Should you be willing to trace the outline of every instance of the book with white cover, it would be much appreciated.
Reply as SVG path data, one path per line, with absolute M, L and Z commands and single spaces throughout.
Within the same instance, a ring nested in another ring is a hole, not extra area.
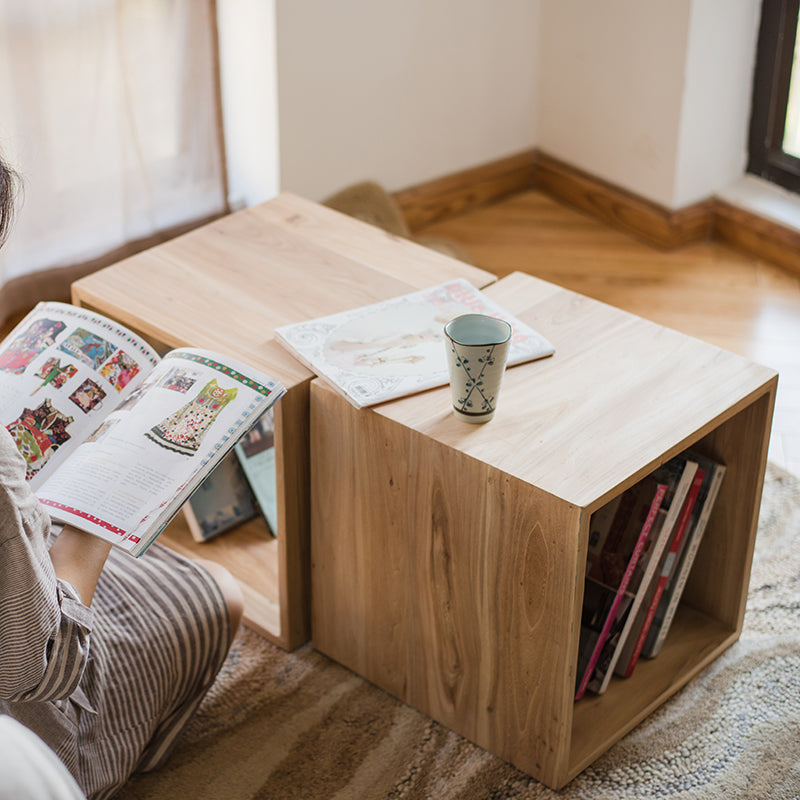
M 467 313 L 481 313 L 507 320 L 513 329 L 508 366 L 552 355 L 555 348 L 545 337 L 508 313 L 500 306 L 464 279 L 456 279 L 430 288 L 362 307 L 307 321 L 276 328 L 276 338 L 298 359 L 317 375 L 325 379 L 357 407 L 364 407 L 446 384 L 448 376 L 443 329 L 445 323 L 457 316 Z

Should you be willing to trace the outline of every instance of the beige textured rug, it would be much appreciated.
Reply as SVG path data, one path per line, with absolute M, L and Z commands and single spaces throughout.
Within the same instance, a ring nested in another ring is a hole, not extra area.
M 561 791 L 554 792 L 403 704 L 308 647 L 287 655 L 246 629 L 240 632 L 219 678 L 167 765 L 156 773 L 135 777 L 119 800 L 238 800 L 242 799 L 319 800 L 556 800 L 640 800 L 656 798 L 748 800 L 800 798 L 800 480 L 770 466 L 765 486 L 743 637 L 694 681 Z

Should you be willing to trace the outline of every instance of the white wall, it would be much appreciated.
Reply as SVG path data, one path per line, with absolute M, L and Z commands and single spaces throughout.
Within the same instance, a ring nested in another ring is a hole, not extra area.
M 687 61 L 687 76 L 679 130 L 678 149 L 672 207 L 678 208 L 709 197 L 739 179 L 746 169 L 753 72 L 760 19 L 760 0 L 694 0 L 690 19 Z
M 394 191 L 534 147 L 667 208 L 680 208 L 724 190 L 744 174 L 752 74 L 761 0 L 373 0 L 218 0 L 229 171 L 232 195 L 250 205 L 285 189 L 319 200 L 353 182 L 372 178 Z
M 669 205 L 676 159 L 686 55 L 690 0 L 610 0 L 598 4 L 584 0 L 542 0 L 537 145 L 545 152 L 612 183 Z
M 523 151 L 535 145 L 537 94 L 537 37 L 539 0 L 277 0 L 278 91 L 281 188 L 318 200 L 354 182 L 368 179 L 380 181 L 388 190 L 396 190 Z
M 279 190 L 277 78 L 276 74 L 275 13 L 274 0 L 217 0 L 217 19 L 220 55 L 220 77 L 229 191 L 228 200 L 232 207 L 250 206 L 275 196 Z
M 541 0 L 541 23 L 537 147 L 550 154 L 668 208 L 678 208 L 712 195 L 716 190 L 740 177 L 744 170 L 753 63 L 761 0 L 607 0 L 599 4 L 590 0 Z
M 584 0 L 542 0 L 537 146 L 549 154 L 666 207 L 678 208 L 708 197 L 744 173 L 752 73 L 761 0 L 609 0 L 600 4 Z

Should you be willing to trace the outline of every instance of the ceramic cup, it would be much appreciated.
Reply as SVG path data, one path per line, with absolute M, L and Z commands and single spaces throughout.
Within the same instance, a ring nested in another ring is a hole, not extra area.
M 511 324 L 503 320 L 480 314 L 465 314 L 451 320 L 444 327 L 453 409 L 456 417 L 469 423 L 483 423 L 492 419 L 505 369 L 512 332 Z

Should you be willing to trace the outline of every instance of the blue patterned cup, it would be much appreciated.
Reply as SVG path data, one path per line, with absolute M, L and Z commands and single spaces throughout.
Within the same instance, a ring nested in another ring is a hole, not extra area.
M 453 408 L 456 417 L 469 423 L 485 423 L 493 418 L 504 372 L 512 333 L 511 325 L 504 320 L 481 314 L 466 314 L 455 318 L 444 326 L 445 339 Z

